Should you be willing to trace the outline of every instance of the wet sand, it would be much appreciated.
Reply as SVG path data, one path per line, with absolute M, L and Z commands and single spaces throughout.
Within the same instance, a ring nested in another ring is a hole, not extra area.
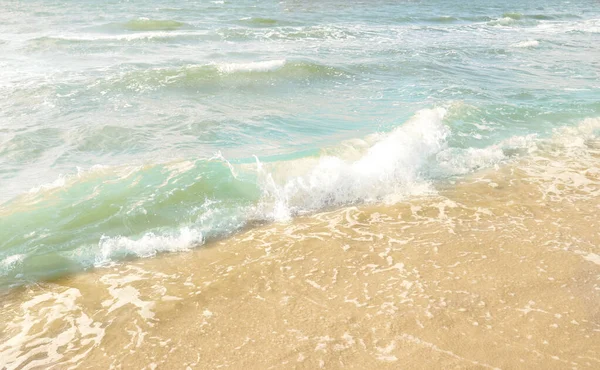
M 24 288 L 6 295 L 0 309 L 0 368 L 15 369 L 53 368 L 236 369 L 440 368 L 447 369 L 583 369 L 600 367 L 600 230 L 598 193 L 600 189 L 598 142 L 586 142 L 579 151 L 550 149 L 546 153 L 448 185 L 437 194 L 396 204 L 352 207 L 294 219 L 290 223 L 265 225 L 189 252 L 138 260 Z

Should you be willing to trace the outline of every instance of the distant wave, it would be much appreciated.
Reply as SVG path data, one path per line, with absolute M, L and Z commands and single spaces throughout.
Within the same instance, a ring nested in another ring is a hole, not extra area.
M 515 12 L 508 12 L 503 14 L 499 17 L 488 21 L 488 25 L 505 26 L 534 26 L 544 22 L 555 21 L 562 21 L 575 19 L 579 19 L 579 16 L 572 14 L 526 14 Z
M 288 25 L 284 26 L 267 28 L 261 27 L 251 27 L 253 28 L 244 27 L 224 28 L 217 31 L 218 36 L 224 40 L 238 41 L 253 40 L 302 40 L 306 39 L 325 40 L 341 40 L 356 37 L 362 32 L 361 29 L 350 28 L 334 25 L 302 26 L 297 26 Z
M 438 16 L 436 17 L 428 18 L 425 20 L 434 23 L 452 23 L 460 20 L 459 18 L 451 16 Z
M 590 20 L 575 21 L 545 22 L 541 23 L 535 27 L 536 31 L 544 33 L 566 33 L 570 32 L 591 33 L 600 33 L 600 19 L 588 19 Z
M 139 18 L 121 24 L 124 29 L 132 31 L 165 31 L 176 30 L 186 26 L 186 23 L 181 22 L 173 20 L 160 20 L 145 18 Z
M 82 31 L 94 34 L 108 33 L 110 34 L 121 33 L 125 31 L 129 34 L 132 32 L 142 32 L 165 31 L 176 31 L 182 29 L 192 29 L 193 27 L 187 23 L 171 19 L 152 19 L 144 17 L 140 17 L 126 21 L 120 21 L 93 25 L 83 28 Z
M 491 24 L 518 24 L 518 20 L 525 24 L 529 21 L 579 19 L 580 17 L 574 14 L 553 14 L 525 14 L 517 12 L 506 12 L 500 15 L 496 14 L 464 16 L 452 15 L 446 15 L 427 17 L 408 17 L 408 16 L 396 18 L 393 20 L 397 23 L 435 23 L 442 24 L 465 23 L 474 23 L 491 22 Z
M 362 31 L 358 29 L 352 29 L 336 26 L 322 26 L 296 27 L 290 26 L 265 29 L 261 28 L 233 27 L 211 30 L 201 30 L 188 27 L 182 27 L 170 30 L 163 29 L 130 31 L 123 29 L 121 24 L 108 31 L 104 29 L 99 32 L 93 29 L 89 29 L 81 33 L 66 33 L 33 38 L 29 40 L 30 48 L 37 49 L 51 48 L 57 46 L 67 47 L 80 44 L 100 45 L 108 43 L 121 42 L 125 43 L 134 42 L 175 42 L 179 40 L 198 39 L 236 41 L 263 40 L 267 39 L 274 40 L 301 40 L 305 39 L 326 40 L 342 40 L 357 37 Z
M 504 18 L 508 18 L 516 20 L 519 20 L 524 18 L 524 15 L 520 13 L 514 12 L 513 13 L 507 12 L 509 13 L 505 13 L 501 16 Z
M 525 40 L 527 41 L 522 41 L 511 45 L 512 47 L 519 48 L 531 48 L 539 46 L 539 41 L 535 40 Z
M 140 91 L 145 90 L 153 90 L 166 87 L 211 86 L 215 84 L 230 83 L 239 85 L 248 84 L 255 84 L 275 79 L 285 81 L 325 78 L 337 78 L 349 74 L 345 71 L 335 67 L 307 61 L 288 61 L 284 59 L 275 59 L 275 60 L 226 63 L 215 63 L 195 65 L 191 64 L 178 67 L 156 68 L 138 70 L 126 73 L 120 73 L 114 77 L 95 82 L 95 85 L 104 90 L 120 90 L 124 89 Z
M 280 60 L 276 60 L 256 62 L 242 63 L 232 63 L 216 64 L 217 70 L 223 73 L 248 72 L 267 72 L 277 70 L 283 67 L 286 63 L 285 58 Z
M 126 34 L 96 34 L 92 33 L 73 35 L 61 35 L 40 37 L 29 40 L 31 47 L 36 48 L 41 48 L 65 45 L 64 46 L 86 43 L 125 41 L 127 42 L 140 40 L 143 41 L 167 41 L 179 38 L 196 38 L 205 36 L 208 33 L 204 31 L 149 31 L 147 32 L 142 32 Z
M 277 20 L 272 18 L 260 17 L 247 17 L 249 18 L 244 18 L 239 21 L 242 24 L 257 27 L 269 27 L 277 25 L 282 25 L 280 24 L 282 23 Z

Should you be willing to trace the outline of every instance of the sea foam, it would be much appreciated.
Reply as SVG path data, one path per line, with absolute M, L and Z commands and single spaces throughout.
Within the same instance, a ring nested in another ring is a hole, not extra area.
M 519 48 L 530 48 L 539 46 L 539 42 L 536 40 L 525 40 L 527 41 L 522 41 L 511 45 L 512 47 Z
M 133 239 L 125 236 L 111 237 L 104 236 L 100 239 L 99 246 L 100 251 L 95 260 L 95 265 L 102 265 L 120 257 L 131 255 L 138 257 L 149 257 L 155 255 L 160 252 L 171 252 L 187 250 L 193 246 L 203 244 L 203 236 L 201 232 L 195 229 L 184 227 L 176 232 L 166 233 L 162 235 L 151 232 L 144 234 L 140 239 Z
M 274 71 L 283 67 L 286 63 L 285 58 L 280 60 L 262 61 L 257 62 L 239 63 L 229 63 L 217 64 L 217 68 L 219 72 L 224 73 L 249 72 L 265 72 Z
M 272 173 L 257 160 L 261 186 L 264 192 L 261 205 L 268 216 L 276 220 L 285 220 L 297 213 L 309 212 L 328 207 L 361 202 L 383 201 L 388 202 L 398 197 L 429 192 L 431 187 L 421 173 L 426 162 L 446 146 L 446 139 L 450 133 L 449 129 L 442 121 L 447 111 L 443 108 L 421 110 L 407 122 L 383 137 L 369 148 L 365 154 L 357 160 L 350 161 L 334 156 L 324 156 L 318 159 L 302 174 L 293 176 L 282 183 L 277 183 Z M 270 205 L 271 211 L 266 210 L 265 205 Z

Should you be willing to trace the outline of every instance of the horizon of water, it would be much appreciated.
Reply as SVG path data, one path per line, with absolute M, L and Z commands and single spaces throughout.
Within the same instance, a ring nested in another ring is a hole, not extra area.
M 187 250 L 253 226 L 271 222 L 287 222 L 297 216 L 354 205 L 387 204 L 433 194 L 466 176 L 526 158 L 539 146 L 560 138 L 566 128 L 587 128 L 569 139 L 575 143 L 597 137 L 600 112 L 600 12 L 597 1 L 493 1 L 470 4 L 454 1 L 355 1 L 205 2 L 155 0 L 149 2 L 52 1 L 0 2 L 0 251 L 0 287 L 22 285 L 136 257 L 152 257 L 158 253 Z

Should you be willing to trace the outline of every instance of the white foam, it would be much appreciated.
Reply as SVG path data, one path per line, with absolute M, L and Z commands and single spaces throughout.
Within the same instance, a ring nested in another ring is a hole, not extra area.
M 258 62 L 238 63 L 230 63 L 218 64 L 217 67 L 218 71 L 222 73 L 249 72 L 268 72 L 277 70 L 283 67 L 286 63 L 286 59 L 279 59 L 281 60 L 262 61 Z
M 520 48 L 531 48 L 539 46 L 539 41 L 535 40 L 525 40 L 527 41 L 522 41 L 511 45 L 511 47 Z
M 572 21 L 546 21 L 541 23 L 535 27 L 534 31 L 540 31 L 544 33 L 562 33 L 571 32 L 594 33 L 600 33 L 600 19 L 586 19 L 588 20 Z
M 554 130 L 551 142 L 566 148 L 587 148 L 586 142 L 597 137 L 600 132 L 600 118 L 586 118 L 577 125 L 575 126 L 566 126 Z
M 600 265 L 600 255 L 592 253 L 589 253 L 585 255 L 584 254 L 583 258 L 588 261 L 597 264 L 595 265 Z
M 139 316 L 145 320 L 150 320 L 154 318 L 155 314 L 152 309 L 154 308 L 156 302 L 150 301 L 146 301 L 142 299 L 139 290 L 134 287 L 130 283 L 144 279 L 144 277 L 136 274 L 132 271 L 129 276 L 121 276 L 117 274 L 111 274 L 105 275 L 100 278 L 100 281 L 107 285 L 107 289 L 112 298 L 103 301 L 102 306 L 106 308 L 108 314 L 125 306 L 131 306 L 136 307 Z
M 21 368 L 25 369 L 34 368 L 73 368 L 96 346 L 100 344 L 105 334 L 101 324 L 95 321 L 85 313 L 77 302 L 81 297 L 81 292 L 73 287 L 61 292 L 49 292 L 35 296 L 20 305 L 20 315 L 14 318 L 8 327 L 7 339 L 4 343 L 0 343 L 0 368 L 12 369 Z M 65 358 L 71 351 L 78 351 L 77 355 Z M 57 335 L 56 327 L 64 329 Z M 68 347 L 68 351 L 63 350 Z
M 437 165 L 437 172 L 435 169 L 433 175 L 437 177 L 443 177 L 467 174 L 477 169 L 485 168 L 500 162 L 506 158 L 503 149 L 501 145 L 495 145 L 485 148 L 468 148 L 464 149 L 450 148 L 440 152 L 436 157 Z
M 518 21 L 514 19 L 509 17 L 502 17 L 504 18 L 499 18 L 495 20 L 489 22 L 490 25 L 499 26 L 509 26 L 514 24 Z
M 18 264 L 22 262 L 26 255 L 22 254 L 15 254 L 10 256 L 9 256 L 0 261 L 0 269 L 4 269 L 9 270 L 13 268 Z
M 461 148 L 449 147 L 447 140 L 451 134 L 450 129 L 442 122 L 447 110 L 443 108 L 419 110 L 409 121 L 387 134 L 372 135 L 363 140 L 346 141 L 337 149 L 324 151 L 322 156 L 277 163 L 262 163 L 257 159 L 259 185 L 263 191 L 263 196 L 257 208 L 260 217 L 281 221 L 289 220 L 293 215 L 320 210 L 328 207 L 371 202 L 395 203 L 409 196 L 429 194 L 436 192 L 430 182 L 436 179 L 465 174 L 502 163 L 514 155 L 529 154 L 537 150 L 537 135 L 515 136 L 485 148 Z
M 141 238 L 137 239 L 122 236 L 114 237 L 103 236 L 100 240 L 99 244 L 100 252 L 95 261 L 98 266 L 109 262 L 115 257 L 119 255 L 134 255 L 138 257 L 148 257 L 153 256 L 160 252 L 171 252 L 188 250 L 193 247 L 203 243 L 203 236 L 200 231 L 186 227 L 183 227 L 177 232 L 160 235 L 151 232 L 144 234 Z
M 526 164 L 521 167 L 529 177 L 529 181 L 537 184 L 544 198 L 553 201 L 584 201 L 595 200 L 600 194 L 600 185 L 597 179 L 597 175 L 600 171 L 597 165 L 597 157 L 599 153 L 600 145 L 597 138 L 600 131 L 600 118 L 587 118 L 578 125 L 555 129 L 551 137 L 537 142 L 538 149 L 535 155 L 528 157 Z
M 43 184 L 36 187 L 32 188 L 28 191 L 29 194 L 33 194 L 37 193 L 41 191 L 45 191 L 60 188 L 66 185 L 67 176 L 60 174 L 57 178 L 57 179 L 50 183 Z
M 305 173 L 289 178 L 282 183 L 275 181 L 273 173 L 266 166 L 257 161 L 261 186 L 264 192 L 262 210 L 266 216 L 278 220 L 288 220 L 294 213 L 317 210 L 330 206 L 336 206 L 358 202 L 367 202 L 376 201 L 393 202 L 410 194 L 420 194 L 433 191 L 427 181 L 421 176 L 421 172 L 429 159 L 446 147 L 446 140 L 451 130 L 441 122 L 447 110 L 440 108 L 420 110 L 406 123 L 384 136 L 368 149 L 364 155 L 355 161 L 350 161 L 334 156 L 324 156 L 313 162 Z M 286 165 L 286 171 L 296 171 L 295 166 Z
M 82 34 L 74 35 L 70 34 L 49 36 L 44 39 L 61 41 L 60 40 L 77 42 L 110 41 L 127 41 L 144 40 L 161 39 L 183 37 L 199 36 L 206 35 L 207 31 L 140 31 L 135 33 L 111 35 L 105 34 Z M 30 41 L 39 41 L 44 40 L 37 38 Z

